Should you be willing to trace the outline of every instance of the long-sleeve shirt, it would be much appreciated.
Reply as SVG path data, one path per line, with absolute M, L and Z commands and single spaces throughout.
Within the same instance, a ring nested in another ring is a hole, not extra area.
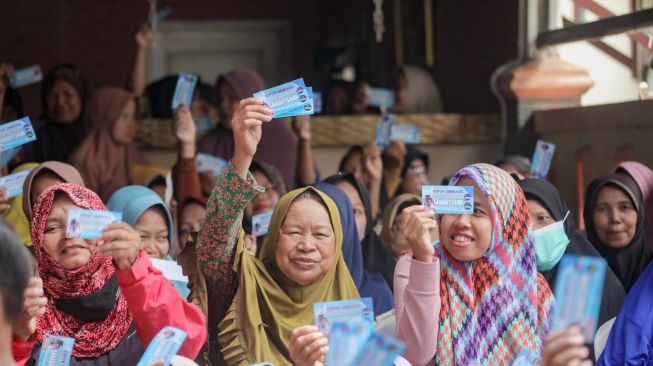
M 407 346 L 404 356 L 413 366 L 432 365 L 436 350 L 441 302 L 440 295 L 440 268 L 438 259 L 434 259 L 434 263 L 427 263 L 412 259 L 410 255 L 403 255 L 399 259 L 395 268 L 394 283 L 394 290 L 395 310 L 397 327 L 396 332 L 397 338 L 405 342 Z
M 204 315 L 196 305 L 186 302 L 172 285 L 158 269 L 154 268 L 145 251 L 141 250 L 133 265 L 129 268 L 116 271 L 122 295 L 126 298 L 128 309 L 133 315 L 135 331 L 142 346 L 146 347 L 158 332 L 165 326 L 173 326 L 186 331 L 188 335 L 178 354 L 192 359 L 197 356 L 207 336 Z M 125 357 L 124 353 L 126 348 L 130 349 L 135 359 L 139 360 L 144 348 L 131 346 L 122 348 L 124 341 L 116 348 L 104 355 L 94 360 L 73 358 L 70 365 L 110 365 L 118 357 Z M 33 351 L 37 343 L 33 337 L 26 341 L 14 338 L 12 347 L 16 361 L 19 365 L 24 365 L 29 359 L 38 359 L 38 353 Z M 129 338 L 134 332 L 129 332 L 125 338 Z
M 176 163 L 173 167 L 171 175 L 172 175 L 174 197 L 177 201 L 178 205 L 178 217 L 180 217 L 181 210 L 186 201 L 190 197 L 198 198 L 200 197 L 204 197 L 201 187 L 200 177 L 197 168 L 196 163 L 194 158 L 185 158 L 179 157 Z

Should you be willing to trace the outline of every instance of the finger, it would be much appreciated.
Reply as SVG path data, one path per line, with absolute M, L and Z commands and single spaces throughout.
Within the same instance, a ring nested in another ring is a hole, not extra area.
M 291 334 L 291 341 L 294 340 L 296 341 L 299 337 L 303 336 L 310 333 L 317 332 L 318 330 L 319 329 L 315 326 L 311 325 L 305 325 L 294 329 Z
M 262 121 L 268 122 L 272 120 L 274 118 L 270 115 L 266 114 L 255 111 L 249 111 L 244 114 L 244 115 L 242 119 L 246 120 L 249 119 L 256 119 Z
M 264 105 L 264 101 L 258 98 L 253 97 L 250 97 L 243 99 L 239 102 L 240 108 L 242 108 L 249 105 Z
M 572 361 L 577 360 L 577 361 L 584 360 L 589 356 L 589 351 L 587 347 L 581 346 L 570 346 L 556 353 L 552 360 L 552 365 L 569 365 Z
M 309 360 L 313 354 L 321 348 L 327 345 L 327 339 L 322 333 L 318 332 L 314 332 L 314 333 L 303 336 L 304 340 L 300 339 L 300 343 L 304 345 L 300 350 L 299 354 L 300 358 L 305 360 Z M 319 358 L 319 354 L 316 359 Z
M 322 360 L 326 354 L 328 350 L 328 346 L 329 345 L 325 344 L 316 349 L 312 352 L 306 357 L 307 363 L 307 364 L 311 365 L 315 365 L 318 361 Z
M 263 122 L 261 120 L 255 119 L 247 119 L 243 121 L 243 127 L 247 128 L 258 127 L 262 126 Z
M 422 206 L 418 205 L 412 205 L 414 206 L 410 206 L 403 209 L 401 213 L 409 213 L 409 214 L 414 212 L 423 211 L 424 209 Z
M 584 344 L 584 338 L 582 335 L 578 334 L 568 331 L 561 334 L 555 335 L 547 340 L 547 347 L 553 355 L 559 354 L 563 350 L 564 350 L 573 346 L 580 346 Z

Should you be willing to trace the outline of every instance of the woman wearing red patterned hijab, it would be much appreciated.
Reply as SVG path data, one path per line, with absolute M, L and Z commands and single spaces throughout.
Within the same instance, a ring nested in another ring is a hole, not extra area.
M 66 238 L 67 217 L 69 208 L 79 208 L 106 211 L 106 207 L 95 193 L 81 186 L 66 183 L 53 186 L 45 190 L 34 203 L 31 230 L 39 274 L 43 282 L 43 293 L 47 301 L 43 315 L 34 323 L 34 317 L 16 325 L 13 346 L 14 356 L 19 364 L 38 359 L 41 342 L 46 334 L 75 338 L 71 365 L 136 364 L 150 341 L 162 327 L 171 325 L 188 332 L 188 337 L 180 351 L 182 355 L 193 358 L 197 355 L 206 337 L 204 316 L 197 307 L 184 301 L 161 273 L 153 267 L 145 251 L 141 249 L 139 234 L 125 222 L 119 222 L 108 225 L 97 239 L 88 240 Z

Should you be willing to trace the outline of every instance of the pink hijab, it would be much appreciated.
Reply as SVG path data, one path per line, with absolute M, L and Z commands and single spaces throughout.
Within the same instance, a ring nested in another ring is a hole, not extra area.
M 616 165 L 613 169 L 613 172 L 618 173 L 627 173 L 637 184 L 641 192 L 644 204 L 645 212 L 645 237 L 647 246 L 649 249 L 653 249 L 653 170 L 641 163 L 633 161 L 627 161 Z

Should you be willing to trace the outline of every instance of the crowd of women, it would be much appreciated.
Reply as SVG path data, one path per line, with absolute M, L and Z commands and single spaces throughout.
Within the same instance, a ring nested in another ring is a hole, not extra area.
M 510 365 L 523 350 L 542 357 L 543 365 L 606 365 L 649 364 L 653 339 L 653 292 L 647 285 L 653 273 L 650 263 L 653 249 L 653 171 L 639 162 L 625 162 L 588 184 L 583 215 L 586 231 L 581 232 L 557 188 L 547 181 L 524 177 L 528 169 L 515 156 L 494 165 L 479 163 L 460 168 L 448 184 L 474 187 L 474 213 L 467 215 L 435 215 L 421 205 L 421 186 L 429 183 L 428 167 L 438 161 L 416 148 L 394 140 L 383 152 L 373 143 L 349 148 L 336 173 L 322 180 L 311 149 L 310 117 L 295 117 L 291 126 L 276 120 L 268 108 L 251 94 L 265 87 L 262 78 L 253 70 L 234 70 L 219 76 L 212 92 L 200 85 L 191 105 L 166 111 L 175 79 L 144 85 L 144 50 L 149 42 L 146 28 L 137 34 L 139 49 L 130 89 L 109 86 L 90 91 L 79 69 L 69 64 L 56 66 L 42 81 L 42 114 L 36 124 L 37 141 L 25 146 L 7 167 L 12 173 L 29 170 L 22 194 L 11 198 L 0 187 L 0 209 L 9 225 L 0 225 L 3 244 L 19 241 L 31 251 L 32 266 L 1 275 L 16 278 L 24 295 L 2 289 L 3 310 L 10 325 L 10 348 L 17 365 L 38 361 L 43 336 L 53 334 L 75 338 L 72 365 L 135 365 L 156 333 L 170 324 L 189 334 L 178 354 L 203 365 L 245 365 L 265 361 L 278 365 L 322 365 L 329 341 L 313 324 L 313 303 L 371 297 L 376 315 L 391 314 L 396 336 L 408 345 L 403 357 L 413 365 Z M 551 332 L 559 260 L 567 253 L 606 258 L 608 269 L 600 303 L 599 326 L 607 324 L 610 333 L 604 347 L 587 344 L 578 326 Z M 137 186 L 135 167 L 148 165 L 134 141 L 138 118 L 145 108 L 152 117 L 172 117 L 178 155 L 169 180 L 154 173 Z M 425 81 L 425 71 L 406 67 L 399 72 L 398 109 L 432 112 L 442 107 L 435 87 Z M 69 208 L 121 211 L 122 221 L 108 225 L 96 240 L 65 237 Z M 0 64 L 0 94 L 3 122 L 22 117 L 22 107 L 7 82 L 14 66 Z M 189 278 L 188 289 L 175 288 L 152 263 L 151 259 L 177 261 Z M 198 171 L 195 158 L 199 152 L 229 160 L 220 175 Z M 252 234 L 252 217 L 272 211 L 267 235 Z M 412 86 L 433 91 L 424 100 L 414 97 Z M 199 125 L 206 119 L 217 119 L 215 126 L 201 135 Z M 8 300 L 21 306 L 12 313 L 6 312 Z

